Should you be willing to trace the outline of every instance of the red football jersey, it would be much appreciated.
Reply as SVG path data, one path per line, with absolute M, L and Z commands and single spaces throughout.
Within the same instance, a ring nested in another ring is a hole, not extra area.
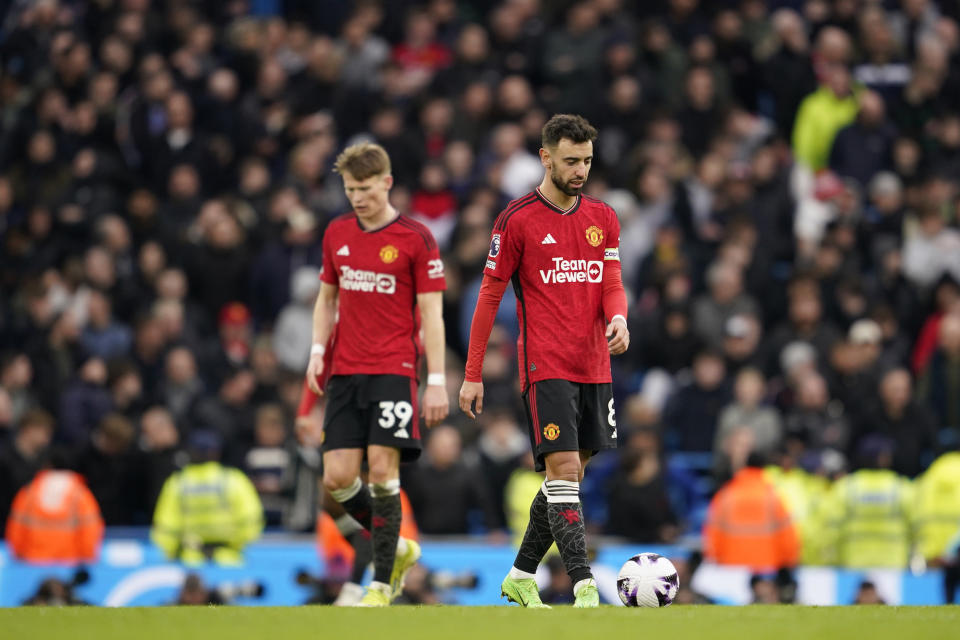
M 597 383 L 611 382 L 610 358 L 605 337 L 606 321 L 602 307 L 602 284 L 605 261 L 619 260 L 620 225 L 615 212 L 601 200 L 581 195 L 569 210 L 563 211 L 544 198 L 538 190 L 510 203 L 497 219 L 493 230 L 490 249 L 484 273 L 502 280 L 512 279 L 518 302 L 517 311 L 520 328 L 518 343 L 519 366 L 524 390 L 530 383 L 546 379 L 562 379 L 574 382 Z
M 421 350 L 419 338 L 419 314 L 416 304 L 416 294 L 445 290 L 444 268 L 433 236 L 425 226 L 402 215 L 384 227 L 371 231 L 364 230 L 354 213 L 339 216 L 328 225 L 323 238 L 323 265 L 320 277 L 322 281 L 339 287 L 339 313 L 331 369 L 331 375 L 370 374 L 396 374 L 417 378 L 417 361 Z

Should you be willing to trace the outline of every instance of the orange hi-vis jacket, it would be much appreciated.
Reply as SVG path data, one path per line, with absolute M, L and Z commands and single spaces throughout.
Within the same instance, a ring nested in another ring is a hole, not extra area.
M 800 554 L 800 541 L 796 530 L 782 501 L 777 494 L 773 485 L 764 476 L 763 469 L 747 468 L 740 471 L 720 489 L 711 502 L 703 534 L 704 554 L 706 558 L 719 564 L 747 566 L 756 571 L 766 571 L 796 565 Z
M 98 504 L 81 476 L 70 471 L 48 470 L 37 474 L 32 481 L 18 492 L 13 503 L 6 527 L 6 539 L 13 556 L 28 562 L 66 562 L 95 561 L 103 537 L 104 525 Z

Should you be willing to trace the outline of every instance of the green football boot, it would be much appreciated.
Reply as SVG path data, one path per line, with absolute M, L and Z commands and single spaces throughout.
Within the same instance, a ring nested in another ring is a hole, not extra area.
M 517 579 L 507 576 L 503 581 L 501 585 L 501 597 L 506 597 L 509 601 L 517 603 L 523 607 L 532 608 L 552 608 L 541 601 L 537 584 L 534 579 Z
M 580 588 L 575 594 L 575 602 L 573 606 L 577 608 L 595 608 L 599 606 L 599 593 L 594 579 L 589 579 L 584 581 Z
M 399 596 L 403 590 L 404 582 L 411 569 L 414 567 L 421 557 L 421 549 L 418 543 L 410 539 L 404 539 L 406 543 L 406 547 L 405 552 L 401 554 L 398 549 L 390 579 L 390 584 L 392 591 L 391 600 Z

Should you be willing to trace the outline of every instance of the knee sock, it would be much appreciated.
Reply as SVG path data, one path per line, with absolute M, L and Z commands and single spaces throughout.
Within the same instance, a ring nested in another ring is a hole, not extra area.
M 540 563 L 553 542 L 553 537 L 547 515 L 547 505 L 546 486 L 544 482 L 531 503 L 529 521 L 510 574 L 514 578 L 532 578 L 535 574 Z
M 557 545 L 563 562 L 573 584 L 593 577 L 588 563 L 587 554 L 585 525 L 579 495 L 579 482 L 560 480 L 547 480 L 545 484 L 547 505 L 547 517 L 553 538 Z

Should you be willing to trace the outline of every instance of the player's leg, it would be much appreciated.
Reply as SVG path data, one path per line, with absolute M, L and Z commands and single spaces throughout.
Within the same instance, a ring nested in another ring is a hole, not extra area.
M 539 564 L 553 543 L 553 539 L 547 516 L 546 488 L 544 483 L 532 500 L 529 512 L 529 519 L 514 562 L 507 577 L 503 581 L 501 587 L 501 596 L 526 607 L 546 607 L 540 599 L 535 577 Z M 527 416 L 531 443 L 536 461 L 537 470 L 542 470 L 542 460 L 537 455 L 537 439 L 534 434 L 539 428 L 533 418 L 537 413 L 537 407 L 529 404 L 536 401 L 535 383 L 523 394 L 524 406 Z
M 372 501 L 369 491 L 360 478 L 360 474 L 363 457 L 363 449 L 334 449 L 323 453 L 324 470 L 323 477 L 323 485 L 335 502 L 341 506 L 344 513 L 349 514 L 361 527 L 369 529 L 371 522 Z
M 367 568 L 372 560 L 372 547 L 369 531 L 348 513 L 344 507 L 332 497 L 329 491 L 324 488 L 322 499 L 322 508 L 334 521 L 338 530 L 348 542 L 354 550 L 354 559 L 349 580 L 342 586 L 341 591 L 333 604 L 339 606 L 355 606 L 363 596 L 364 591 L 361 585 Z
M 579 451 L 561 451 L 545 455 L 547 478 L 546 482 L 548 519 L 553 536 L 568 574 L 574 586 L 575 606 L 597 606 L 598 594 L 587 556 L 586 531 L 579 491 L 582 465 Z
M 360 475 L 363 457 L 367 442 L 366 417 L 357 405 L 358 381 L 351 376 L 333 376 L 328 383 L 326 392 L 327 400 L 324 421 L 322 450 L 323 454 L 323 485 L 335 502 L 339 503 L 347 513 L 366 529 L 370 529 L 372 503 L 368 488 L 362 481 Z
M 590 458 L 600 450 L 617 447 L 617 436 L 611 384 L 579 384 L 579 411 L 580 419 L 577 430 L 579 450 L 577 454 L 579 464 L 578 487 Z M 593 607 L 599 605 L 599 595 L 595 582 L 587 564 L 585 538 L 584 536 L 583 555 L 577 558 L 578 563 L 583 562 L 589 577 L 579 580 L 571 573 L 576 598 L 575 607 Z M 577 500 L 576 511 L 580 520 L 578 524 L 585 534 L 585 526 L 581 501 Z
M 563 380 L 544 380 L 532 384 L 524 395 L 524 400 L 532 446 L 537 470 L 545 470 L 545 456 L 564 453 L 576 460 L 576 428 L 578 405 L 575 386 Z M 554 541 L 555 537 L 549 514 L 549 500 L 550 482 L 557 479 L 548 472 L 547 478 L 531 504 L 530 519 L 513 566 L 501 586 L 502 595 L 525 606 L 542 606 L 534 578 L 538 565 Z
M 387 604 L 400 593 L 406 575 L 419 559 L 421 550 L 416 542 L 399 537 L 402 514 L 400 494 L 399 462 L 415 460 L 421 451 L 419 435 L 416 382 L 409 377 L 393 375 L 370 376 L 364 395 L 372 408 L 367 454 L 369 469 L 369 484 L 372 497 L 372 522 L 371 535 L 373 547 L 374 577 L 368 596 L 375 590 L 385 593 L 388 597 Z M 368 604 L 379 604 L 379 596 L 371 595 L 374 601 Z
M 372 444 L 368 449 L 368 457 L 370 490 L 372 497 L 372 521 L 371 538 L 373 550 L 374 576 L 364 600 L 365 604 L 376 606 L 389 604 L 393 596 L 391 577 L 396 559 L 402 513 L 399 492 L 399 467 L 400 453 L 397 449 Z

